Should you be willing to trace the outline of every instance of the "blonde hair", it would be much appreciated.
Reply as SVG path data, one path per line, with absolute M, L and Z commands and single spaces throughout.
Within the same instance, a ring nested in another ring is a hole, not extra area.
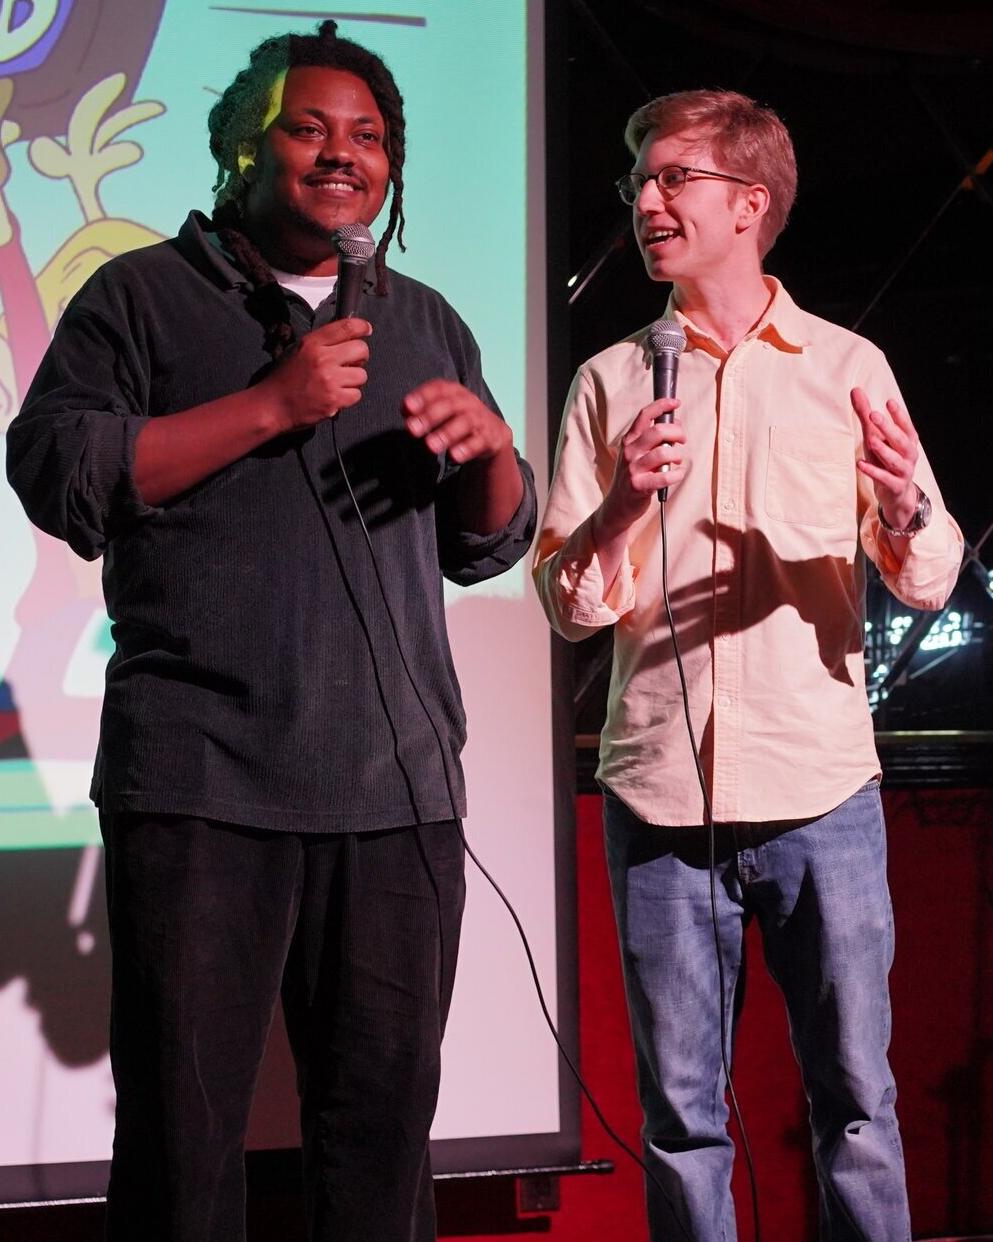
M 759 248 L 761 257 L 768 252 L 783 229 L 796 196 L 797 174 L 793 144 L 785 125 L 773 111 L 736 92 L 721 90 L 693 90 L 674 93 L 656 98 L 635 111 L 627 123 L 624 137 L 629 150 L 637 157 L 644 140 L 650 133 L 662 138 L 685 132 L 707 144 L 722 165 L 720 169 L 766 186 L 770 194 L 770 206 L 760 225 Z

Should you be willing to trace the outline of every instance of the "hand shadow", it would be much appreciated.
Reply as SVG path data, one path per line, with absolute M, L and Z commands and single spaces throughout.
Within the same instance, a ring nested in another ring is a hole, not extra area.
M 352 444 L 339 442 L 345 470 L 366 525 L 370 529 L 390 524 L 412 509 L 423 512 L 435 501 L 438 487 L 444 475 L 444 462 L 404 430 L 398 428 L 385 431 Z M 356 514 L 331 443 L 331 429 L 323 424 L 318 431 L 327 440 L 321 446 L 322 465 L 314 473 L 322 500 L 329 510 L 334 510 L 343 524 L 356 522 Z
M 731 567 L 670 592 L 670 601 L 680 650 L 683 654 L 703 644 L 712 645 L 715 639 L 715 615 L 719 601 L 736 589 L 740 608 L 732 626 L 721 625 L 721 633 L 740 633 L 760 623 L 781 607 L 793 609 L 802 621 L 813 627 L 819 658 L 831 677 L 847 685 L 855 685 L 846 663 L 849 656 L 863 651 L 863 624 L 859 598 L 852 598 L 850 609 L 826 609 L 823 604 L 824 584 L 833 580 L 843 584 L 853 576 L 850 563 L 843 557 L 826 555 L 799 560 L 782 559 L 762 531 L 724 532 L 707 518 L 696 525 L 700 532 L 731 549 L 733 558 L 736 540 L 739 551 Z M 645 662 L 645 667 L 662 667 L 674 659 L 671 637 L 666 633 L 653 647 Z

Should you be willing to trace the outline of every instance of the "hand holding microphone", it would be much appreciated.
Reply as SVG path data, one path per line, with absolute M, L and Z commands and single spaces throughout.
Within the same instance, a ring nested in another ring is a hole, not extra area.
M 652 493 L 657 493 L 662 503 L 667 499 L 669 488 L 681 482 L 687 467 L 686 454 L 680 450 L 686 441 L 685 429 L 673 416 L 680 402 L 674 396 L 679 355 L 685 344 L 685 335 L 678 324 L 670 320 L 659 320 L 649 328 L 648 345 L 653 361 L 653 387 L 655 400 L 641 410 L 621 440 L 612 481 L 597 518 L 598 538 L 608 541 L 619 536 L 647 511 Z
M 372 333 L 372 325 L 358 315 L 367 264 L 375 251 L 375 242 L 369 229 L 362 224 L 340 226 L 332 235 L 339 258 L 338 280 L 335 291 L 335 312 L 332 321 L 308 333 L 280 362 L 263 382 L 275 397 L 283 432 L 308 428 L 359 402 L 367 379 L 366 364 L 370 355 L 366 338 Z

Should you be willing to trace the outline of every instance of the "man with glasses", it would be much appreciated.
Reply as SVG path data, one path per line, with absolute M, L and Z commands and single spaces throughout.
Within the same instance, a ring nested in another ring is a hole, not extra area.
M 597 775 L 604 789 L 606 845 L 638 1064 L 652 1239 L 733 1240 L 735 1233 L 725 1088 L 745 923 L 758 917 L 770 969 L 784 995 L 810 1109 L 823 1238 L 909 1242 L 910 1227 L 893 1079 L 887 1061 L 890 1020 L 887 979 L 893 948 L 877 758 L 864 684 L 863 627 L 864 555 L 873 559 L 890 589 L 912 608 L 939 609 L 955 585 L 963 548 L 885 360 L 871 343 L 799 309 L 761 262 L 786 222 L 797 184 L 792 142 L 778 117 L 738 93 L 693 90 L 656 99 L 634 113 L 625 132 L 635 168 L 618 182 L 649 277 L 673 286 L 664 314 L 686 332 L 677 399 L 653 399 L 650 336 L 642 329 L 582 365 L 569 394 L 535 565 L 537 589 L 553 627 L 571 641 L 614 626 L 614 665 Z M 686 720 L 700 749 L 695 763 Z

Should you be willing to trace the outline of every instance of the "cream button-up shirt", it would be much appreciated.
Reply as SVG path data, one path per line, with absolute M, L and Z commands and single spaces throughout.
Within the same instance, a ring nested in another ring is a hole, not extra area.
M 864 388 L 875 409 L 900 394 L 884 355 L 866 339 L 800 310 L 776 280 L 766 277 L 773 299 L 761 321 L 729 353 L 669 304 L 665 315 L 682 323 L 688 341 L 679 366 L 680 418 L 687 431 L 691 467 L 666 504 L 669 595 L 687 681 L 690 713 L 717 822 L 808 820 L 838 806 L 879 770 L 864 682 L 864 553 L 877 564 L 890 591 L 913 608 L 940 609 L 956 583 L 963 547 L 961 531 L 946 511 L 929 464 L 921 453 L 914 477 L 934 506 L 930 525 L 910 541 L 901 564 L 880 532 L 872 484 L 854 465 L 863 452 L 861 427 L 849 401 L 852 387 Z M 614 625 L 613 668 L 597 776 L 645 822 L 677 826 L 702 825 L 706 815 L 685 726 L 683 702 L 662 595 L 659 502 L 631 528 L 623 564 L 606 597 L 589 521 L 608 490 L 620 441 L 642 407 L 652 401 L 652 376 L 646 329 L 596 355 L 578 370 L 567 401 L 554 472 L 534 565 L 536 587 L 553 628 L 572 641 Z

